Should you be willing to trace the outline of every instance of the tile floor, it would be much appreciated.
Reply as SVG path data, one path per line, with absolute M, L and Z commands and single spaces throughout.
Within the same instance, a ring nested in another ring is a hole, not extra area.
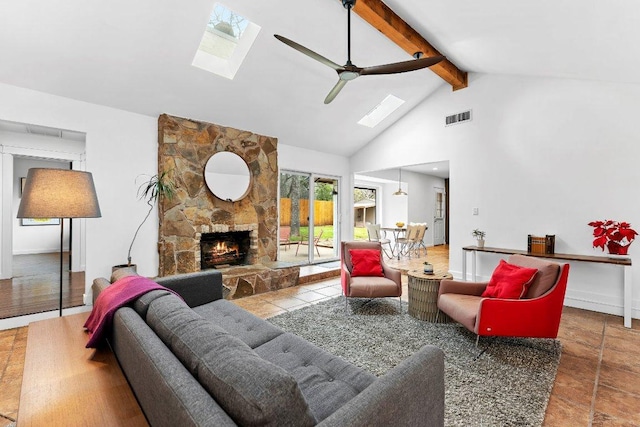
M 558 338 L 563 343 L 563 351 L 557 375 L 547 409 L 544 426 L 640 426 L 640 321 L 634 320 L 632 329 L 624 328 L 621 317 L 566 307 L 564 311 Z M 295 310 L 337 296 L 341 294 L 339 276 L 321 281 L 305 284 L 297 287 L 253 296 L 234 301 L 238 305 L 264 319 L 290 310 Z M 0 331 L 0 427 L 6 426 L 16 417 L 19 398 L 27 328 Z M 438 269 L 448 269 L 448 247 L 429 248 L 429 261 Z M 423 258 L 392 260 L 387 262 L 405 271 L 422 267 Z M 403 274 L 404 292 L 402 299 L 406 301 L 406 276 Z

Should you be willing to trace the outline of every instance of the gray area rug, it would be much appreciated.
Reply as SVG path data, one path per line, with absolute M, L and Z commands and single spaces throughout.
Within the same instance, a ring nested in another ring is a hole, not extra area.
M 475 335 L 457 324 L 436 324 L 415 319 L 407 314 L 407 306 L 405 302 L 400 315 L 398 299 L 349 299 L 349 315 L 345 315 L 345 304 L 343 296 L 271 318 L 269 321 L 287 331 L 297 334 L 333 354 L 337 355 L 378 376 L 382 375 L 426 344 L 436 345 L 445 352 L 445 426 L 538 426 L 542 424 L 548 400 L 556 374 L 561 352 L 560 341 L 546 339 L 481 338 L 479 346 L 475 347 Z

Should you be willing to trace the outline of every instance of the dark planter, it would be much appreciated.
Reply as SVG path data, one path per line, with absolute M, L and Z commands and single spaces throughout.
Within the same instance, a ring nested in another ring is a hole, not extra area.
M 120 264 L 122 265 L 118 265 L 112 266 L 112 273 L 118 269 L 127 268 L 137 273 L 137 265 L 135 264 Z
M 607 249 L 608 247 L 609 254 L 622 255 L 627 255 L 629 245 L 622 246 L 617 242 L 613 241 L 609 241 L 607 244 Z

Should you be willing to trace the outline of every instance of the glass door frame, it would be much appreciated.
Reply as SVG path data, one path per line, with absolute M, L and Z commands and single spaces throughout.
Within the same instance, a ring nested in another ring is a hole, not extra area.
M 279 181 L 283 174 L 303 176 L 309 180 L 308 198 L 309 202 L 308 217 L 308 232 L 306 244 L 307 248 L 307 261 L 300 264 L 315 264 L 339 260 L 339 246 L 341 229 L 340 216 L 340 206 L 339 191 L 341 178 L 337 176 L 326 174 L 321 174 L 285 169 L 281 169 L 279 175 Z M 314 246 L 313 242 L 315 234 L 315 185 L 318 180 L 330 180 L 334 181 L 333 201 L 333 247 L 334 255 L 329 258 L 322 258 L 322 260 L 316 260 Z M 279 210 L 278 226 L 280 229 L 280 214 L 281 210 L 280 201 L 282 197 L 280 193 L 280 181 L 278 187 L 278 204 Z M 282 247 L 279 244 L 278 259 L 281 259 Z

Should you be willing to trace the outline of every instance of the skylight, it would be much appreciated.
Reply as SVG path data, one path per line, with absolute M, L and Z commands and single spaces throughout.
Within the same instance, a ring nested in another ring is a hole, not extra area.
M 216 3 L 212 11 L 194 59 L 192 65 L 227 78 L 233 79 L 235 75 L 260 31 L 260 27 L 239 14 L 218 3 Z
M 395 96 L 390 94 L 382 102 L 377 105 L 358 121 L 358 124 L 372 128 L 377 125 L 402 105 L 405 101 Z

